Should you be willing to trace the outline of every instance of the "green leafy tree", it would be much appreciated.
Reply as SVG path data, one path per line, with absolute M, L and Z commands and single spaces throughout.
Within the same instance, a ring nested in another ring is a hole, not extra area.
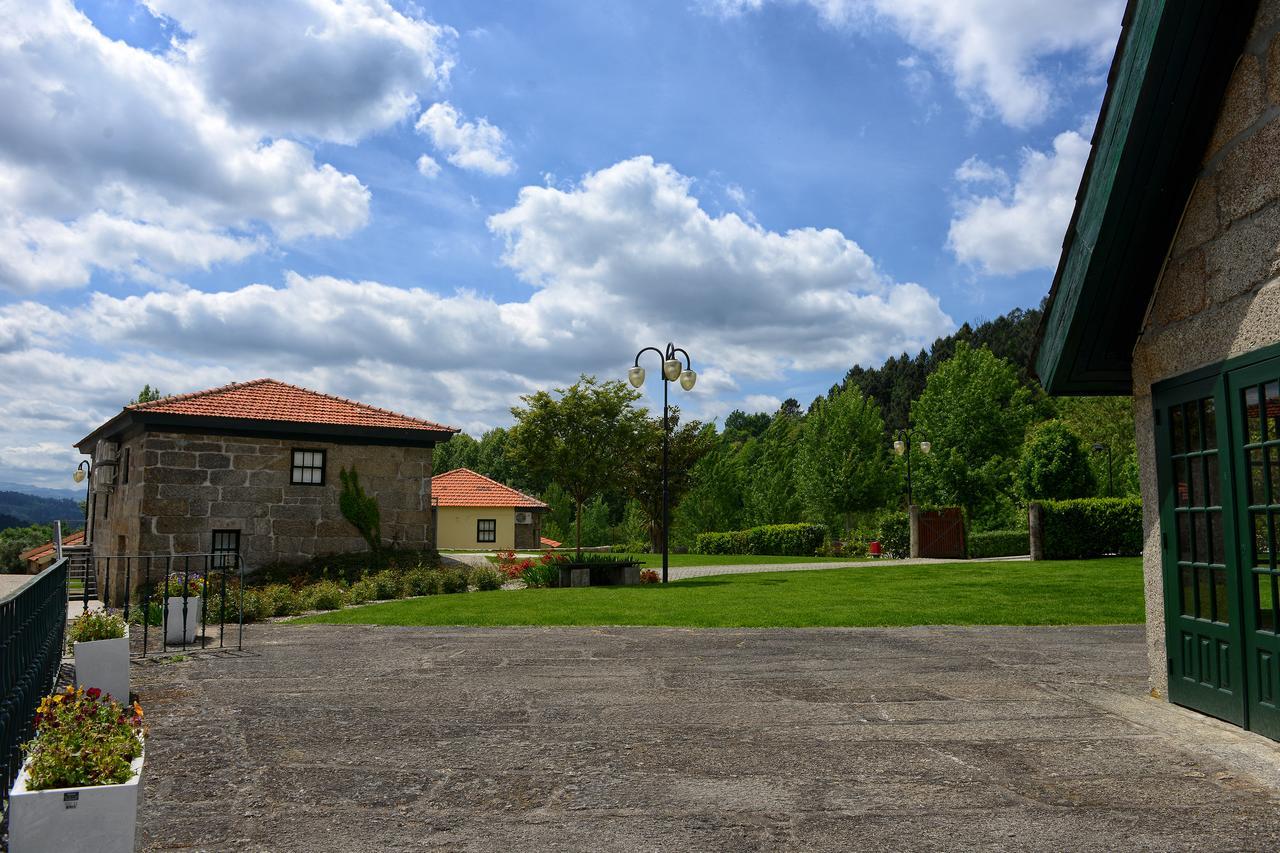
M 846 528 L 850 527 L 854 513 L 872 510 L 880 506 L 891 491 L 894 475 L 885 444 L 883 423 L 878 406 L 854 386 L 827 400 L 819 400 L 803 421 L 796 463 L 797 488 L 806 513 L 811 519 L 830 524 L 839 520 Z
M 1097 494 L 1107 496 L 1108 476 L 1107 448 L 1111 454 L 1111 478 L 1114 496 L 1139 495 L 1138 473 L 1133 398 L 1126 396 L 1106 397 L 1064 397 L 1053 400 L 1058 417 L 1081 441 L 1098 485 Z M 1095 445 L 1103 448 L 1098 452 L 1092 452 Z
M 912 485 L 917 501 L 961 505 L 980 526 L 993 520 L 1008 508 L 1012 490 L 1011 474 L 1028 427 L 1050 414 L 1046 396 L 1021 382 L 1017 369 L 985 348 L 975 348 L 960 340 L 951 359 L 941 364 L 929 377 L 920 398 L 911 407 L 918 434 L 927 437 L 932 443 L 931 453 L 912 456 L 919 470 Z
M 1035 427 L 1022 447 L 1015 476 L 1020 495 L 1027 499 L 1066 499 L 1092 496 L 1096 490 L 1096 481 L 1086 453 L 1078 436 L 1059 420 L 1049 420 Z
M 674 509 L 672 521 L 672 540 L 688 547 L 697 534 L 702 532 L 735 530 L 743 527 L 743 462 L 755 455 L 756 440 L 751 439 L 741 445 L 736 445 L 724 440 L 717 444 L 696 463 L 690 473 L 690 488 Z
M 0 531 L 0 572 L 16 572 L 25 571 L 26 567 L 18 557 L 22 552 L 52 540 L 53 530 L 52 525 L 40 524 L 33 524 L 25 527 L 8 527 Z
M 784 405 L 756 445 L 754 454 L 744 461 L 743 522 L 745 526 L 793 522 L 801 519 L 802 507 L 796 486 L 796 460 L 802 423 L 797 406 Z
M 633 407 L 640 395 L 621 381 L 597 382 L 596 378 L 583 375 L 579 381 L 568 387 L 521 396 L 522 405 L 511 409 L 517 423 L 510 431 L 509 444 L 513 459 L 532 475 L 559 484 L 574 501 L 576 519 L 575 542 L 579 552 L 582 545 L 582 513 L 585 502 L 614 488 L 620 475 L 620 461 L 630 459 L 636 451 L 644 425 L 644 412 Z
M 433 455 L 433 474 L 439 474 L 462 468 L 476 469 L 478 450 L 478 441 L 466 433 L 457 433 L 446 441 L 436 445 Z
M 647 536 L 654 551 L 660 551 L 662 543 L 663 497 L 662 464 L 663 430 L 662 417 L 644 419 L 636 452 L 623 465 L 623 487 L 628 496 L 637 502 L 646 520 Z M 668 504 L 674 508 L 693 485 L 693 469 L 701 458 L 714 447 L 718 438 L 713 427 L 694 421 L 681 425 L 679 408 L 674 406 L 669 409 L 668 428 Z
M 143 387 L 135 398 L 130 401 L 130 405 L 142 404 L 151 402 L 161 399 L 164 395 L 157 389 L 145 383 Z
M 345 519 L 353 525 L 375 555 L 381 552 L 380 511 L 376 496 L 366 494 L 359 482 L 357 470 L 354 466 L 349 470 L 342 468 L 339 473 L 341 488 L 339 499 L 339 507 Z

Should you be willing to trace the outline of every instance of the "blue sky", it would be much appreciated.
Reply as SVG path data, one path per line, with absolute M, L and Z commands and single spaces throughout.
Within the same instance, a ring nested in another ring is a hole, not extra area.
M 59 486 L 75 462 L 70 446 L 148 382 L 174 393 L 267 375 L 461 426 L 473 432 L 505 423 L 520 393 L 571 381 L 579 372 L 621 376 L 637 347 L 673 340 L 689 349 L 702 378 L 683 408 L 704 419 L 822 393 L 852 365 L 921 346 L 960 324 L 1036 304 L 1048 289 L 1123 12 L 1117 0 L 1076 3 L 918 0 L 721 0 L 514 3 L 299 0 L 229 3 L 34 0 L 0 5 L 17 36 L 0 42 L 0 95 L 15 106 L 0 125 L 0 478 Z

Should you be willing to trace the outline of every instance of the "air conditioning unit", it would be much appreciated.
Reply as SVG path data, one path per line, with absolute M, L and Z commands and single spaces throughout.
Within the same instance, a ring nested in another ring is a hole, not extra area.
M 119 446 L 117 442 L 101 440 L 97 443 L 93 456 L 92 470 L 93 488 L 94 493 L 108 493 L 113 492 L 117 476 Z
M 515 514 L 515 524 L 528 524 L 532 523 L 532 512 L 527 512 L 517 511 Z

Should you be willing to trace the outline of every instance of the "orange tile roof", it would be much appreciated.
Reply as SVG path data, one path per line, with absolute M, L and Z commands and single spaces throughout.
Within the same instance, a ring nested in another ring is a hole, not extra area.
M 541 545 L 547 548 L 559 548 L 562 543 L 546 537 L 540 537 Z
M 50 541 L 19 553 L 19 558 L 28 561 L 36 561 L 54 553 L 55 547 L 54 542 Z M 84 530 L 68 533 L 63 539 L 63 546 L 82 545 L 84 540 Z
M 458 432 L 455 428 L 401 414 L 369 405 L 284 383 L 268 378 L 264 378 L 193 393 L 165 397 L 155 401 L 127 406 L 128 411 L 316 424 Z
M 466 468 L 459 468 L 432 477 L 432 499 L 442 506 L 547 508 L 546 503 Z

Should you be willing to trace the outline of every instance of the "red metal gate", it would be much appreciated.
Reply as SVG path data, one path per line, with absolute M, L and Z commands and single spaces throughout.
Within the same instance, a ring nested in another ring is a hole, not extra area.
M 918 552 L 919 557 L 962 559 L 966 558 L 965 534 L 963 513 L 960 507 L 950 507 L 937 510 L 920 510 L 916 515 L 918 526 L 917 532 Z

